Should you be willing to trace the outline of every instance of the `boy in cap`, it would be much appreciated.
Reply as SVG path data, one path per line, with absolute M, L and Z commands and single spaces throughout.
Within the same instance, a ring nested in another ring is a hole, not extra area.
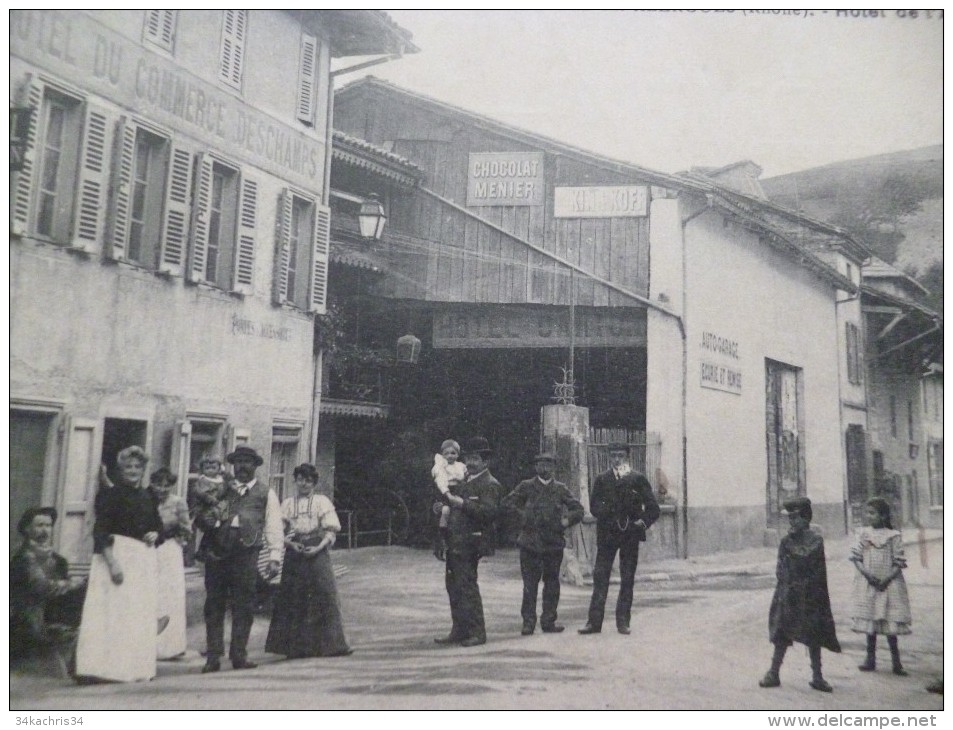
M 778 581 L 769 610 L 769 639 L 775 645 L 771 666 L 758 685 L 767 688 L 780 686 L 779 671 L 788 647 L 795 641 L 808 646 L 813 677 L 809 684 L 814 690 L 829 693 L 833 690 L 821 675 L 821 647 L 840 653 L 841 649 L 836 637 L 828 590 L 823 537 L 810 529 L 812 510 L 810 498 L 800 497 L 782 503 L 790 522 L 789 533 L 782 538 L 779 546 L 776 573 Z
M 543 582 L 543 603 L 540 623 L 543 633 L 558 633 L 564 631 L 564 626 L 557 624 L 557 609 L 560 593 L 559 573 L 565 546 L 564 530 L 582 521 L 584 514 L 584 507 L 572 494 L 565 484 L 554 479 L 555 457 L 549 452 L 537 454 L 534 461 L 537 476 L 520 482 L 513 491 L 503 499 L 503 506 L 517 509 L 521 516 L 521 528 L 517 541 L 520 548 L 520 565 L 523 582 L 522 617 L 522 635 L 530 635 L 535 631 L 538 588 L 541 578 Z

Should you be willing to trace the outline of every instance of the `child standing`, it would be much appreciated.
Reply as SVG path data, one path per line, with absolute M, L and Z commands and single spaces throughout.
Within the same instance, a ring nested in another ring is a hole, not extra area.
M 758 685 L 765 688 L 780 686 L 779 671 L 788 647 L 795 641 L 808 646 L 812 672 L 811 688 L 823 692 L 832 692 L 832 688 L 823 678 L 821 668 L 821 647 L 837 653 L 841 651 L 835 632 L 826 577 L 826 562 L 822 537 L 810 529 L 812 507 L 809 498 L 803 497 L 784 502 L 783 506 L 790 520 L 790 532 L 780 541 L 776 573 L 778 582 L 769 611 L 769 639 L 775 645 L 771 666 Z
M 908 593 L 902 571 L 906 566 L 901 533 L 893 529 L 889 504 L 881 498 L 874 498 L 867 501 L 866 516 L 869 526 L 862 528 L 857 535 L 857 541 L 851 551 L 850 559 L 858 570 L 853 587 L 854 610 L 852 631 L 866 634 L 866 660 L 858 667 L 862 671 L 874 671 L 877 634 L 886 634 L 891 654 L 893 674 L 904 676 L 908 675 L 900 662 L 897 635 L 911 633 L 911 615 Z
M 442 499 L 455 486 L 463 481 L 466 475 L 466 466 L 459 461 L 460 447 L 456 440 L 448 439 L 441 444 L 440 453 L 434 456 L 434 467 L 430 471 Z M 438 559 L 443 559 L 445 539 L 450 510 L 448 505 L 442 504 L 440 508 L 439 533 L 434 553 Z

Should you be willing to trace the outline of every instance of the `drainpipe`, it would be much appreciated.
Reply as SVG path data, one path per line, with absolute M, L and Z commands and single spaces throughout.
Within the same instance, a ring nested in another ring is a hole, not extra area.
M 686 560 L 689 556 L 688 545 L 688 502 L 687 429 L 687 386 L 688 372 L 687 335 L 685 322 L 687 313 L 687 226 L 692 220 L 713 208 L 714 200 L 713 195 L 706 195 L 706 205 L 697 211 L 681 221 L 682 247 L 682 306 L 679 321 L 682 344 L 681 420 L 682 444 L 682 465 L 683 469 L 682 482 L 682 558 Z

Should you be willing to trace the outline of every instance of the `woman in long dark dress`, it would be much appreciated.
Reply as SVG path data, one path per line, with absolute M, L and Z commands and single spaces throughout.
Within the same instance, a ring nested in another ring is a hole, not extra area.
M 340 523 L 331 500 L 316 492 L 319 476 L 317 469 L 309 464 L 302 464 L 293 471 L 298 495 L 284 499 L 282 506 L 282 516 L 285 527 L 285 550 L 280 587 L 275 602 L 265 648 L 269 652 L 296 658 L 323 656 L 343 656 L 351 653 L 344 634 L 334 576 L 329 553 L 340 529 Z

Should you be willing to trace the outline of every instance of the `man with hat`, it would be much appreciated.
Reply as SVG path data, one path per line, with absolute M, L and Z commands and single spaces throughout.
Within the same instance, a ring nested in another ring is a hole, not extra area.
M 638 561 L 639 543 L 646 540 L 646 531 L 659 518 L 660 510 L 650 484 L 644 475 L 633 471 L 627 462 L 628 446 L 623 443 L 612 443 L 608 448 L 611 468 L 596 477 L 590 497 L 590 511 L 597 519 L 597 553 L 593 575 L 593 589 L 586 626 L 579 630 L 579 634 L 592 634 L 601 632 L 613 561 L 618 552 L 621 583 L 616 608 L 616 621 L 618 633 L 629 634 L 634 581 Z
M 517 540 L 520 550 L 520 565 L 523 582 L 522 617 L 522 635 L 531 635 L 536 628 L 536 608 L 539 583 L 543 581 L 543 603 L 540 621 L 543 633 L 560 633 L 565 627 L 556 623 L 560 591 L 559 574 L 565 546 L 564 530 L 582 521 L 584 514 L 584 507 L 572 494 L 565 484 L 554 479 L 555 457 L 549 452 L 537 454 L 534 461 L 537 476 L 520 482 L 513 491 L 503 499 L 503 506 L 517 509 L 521 516 L 521 527 Z
M 283 532 L 279 501 L 273 490 L 255 476 L 257 468 L 264 462 L 253 448 L 242 444 L 225 458 L 233 468 L 233 479 L 219 501 L 220 509 L 213 511 L 222 517 L 213 524 L 198 524 L 200 528 L 211 533 L 212 541 L 205 565 L 206 600 L 204 610 L 207 640 L 207 660 L 202 673 L 220 671 L 220 659 L 224 652 L 224 622 L 227 600 L 231 597 L 232 627 L 229 657 L 234 669 L 248 669 L 258 666 L 247 659 L 247 644 L 253 620 L 258 571 L 258 556 L 266 545 L 270 554 L 265 578 L 274 577 L 280 569 Z
M 31 656 L 62 643 L 69 644 L 80 621 L 85 591 L 85 579 L 68 577 L 68 561 L 52 549 L 52 535 L 57 513 L 52 506 L 26 509 L 18 522 L 17 531 L 23 538 L 23 542 L 10 561 L 10 655 L 15 659 Z
M 488 461 L 491 451 L 486 438 L 476 437 L 469 440 L 464 449 L 463 458 L 467 468 L 467 477 L 454 491 L 443 494 L 442 499 L 450 506 L 447 528 L 446 580 L 453 626 L 449 635 L 435 640 L 439 644 L 459 644 L 465 647 L 481 645 L 487 642 L 482 602 L 478 584 L 478 565 L 481 557 L 493 554 L 495 547 L 495 522 L 500 506 L 502 487 L 488 470 Z

